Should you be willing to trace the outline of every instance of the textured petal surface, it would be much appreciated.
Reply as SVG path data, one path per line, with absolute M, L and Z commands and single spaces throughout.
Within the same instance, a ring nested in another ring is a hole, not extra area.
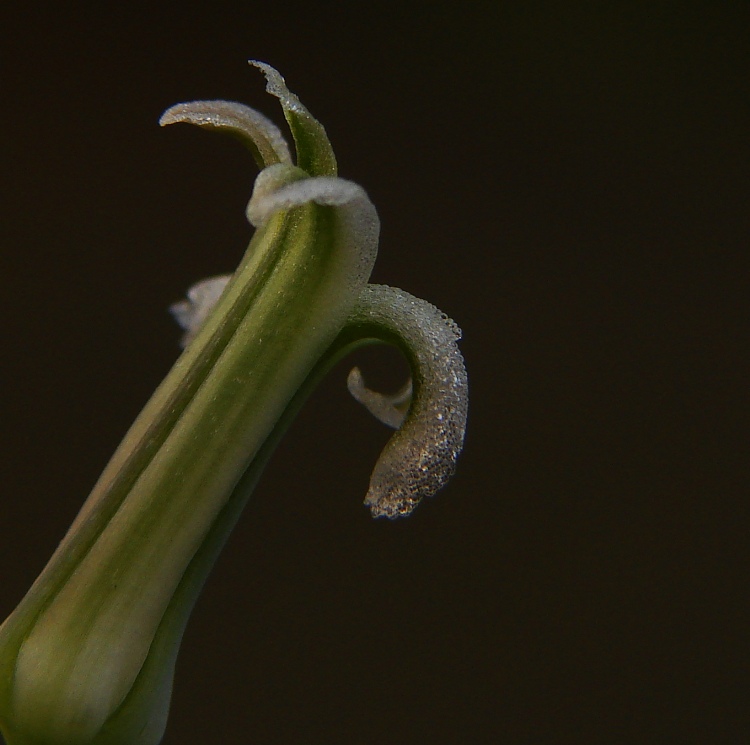
M 455 470 L 456 461 L 463 445 L 468 409 L 468 386 L 465 365 L 457 344 L 461 336 L 460 328 L 448 316 L 431 304 L 399 289 L 380 285 L 367 285 L 349 322 L 361 326 L 364 332 L 369 328 L 381 339 L 394 343 L 402 349 L 410 362 L 414 383 L 413 401 L 403 423 L 384 448 L 372 474 L 366 502 L 375 517 L 393 518 L 409 514 L 424 497 L 431 496 L 444 486 Z

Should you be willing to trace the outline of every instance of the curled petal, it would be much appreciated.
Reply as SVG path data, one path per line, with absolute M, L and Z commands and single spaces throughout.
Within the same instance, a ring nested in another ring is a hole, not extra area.
M 365 191 L 358 184 L 336 177 L 320 177 L 304 178 L 278 186 L 279 180 L 288 167 L 280 165 L 268 168 L 261 172 L 256 180 L 255 188 L 247 209 L 247 217 L 253 226 L 262 227 L 275 213 L 312 203 L 322 207 L 336 208 L 337 221 L 335 228 L 336 239 L 346 246 L 347 275 L 353 286 L 363 286 L 369 277 L 376 254 L 379 232 L 379 222 L 376 212 Z
M 424 497 L 431 496 L 444 486 L 455 470 L 456 460 L 463 446 L 468 406 L 468 384 L 463 358 L 457 345 L 461 332 L 457 325 L 436 307 L 399 289 L 380 285 L 367 285 L 349 321 L 347 332 L 395 344 L 404 352 L 410 364 L 414 383 L 413 400 L 402 425 L 386 445 L 372 473 L 369 490 L 365 502 L 375 517 L 393 518 L 409 514 Z
M 445 485 L 454 472 L 457 459 L 463 445 L 468 407 L 468 383 L 463 359 L 457 344 L 462 334 L 455 322 L 433 305 L 399 289 L 380 285 L 366 285 L 338 340 L 320 362 L 320 371 L 312 376 L 313 384 L 345 353 L 363 344 L 381 342 L 393 344 L 402 350 L 410 363 L 413 377 L 396 394 L 388 395 L 367 389 L 358 367 L 350 372 L 347 382 L 350 393 L 378 419 L 397 430 L 386 445 L 374 468 L 365 502 L 375 517 L 396 518 L 410 514 L 422 499 L 433 495 Z M 199 283 L 188 291 L 189 300 L 172 307 L 172 311 L 189 339 L 198 331 L 230 277 L 226 276 L 212 278 Z
M 196 125 L 203 128 L 224 131 L 234 136 L 250 149 L 259 167 L 263 168 L 278 163 L 291 164 L 291 157 L 288 144 L 277 126 L 261 113 L 241 103 L 218 100 L 212 101 L 198 101 L 176 104 L 165 111 L 159 121 L 161 126 L 184 122 Z
M 354 367 L 350 372 L 346 382 L 350 394 L 374 416 L 383 423 L 395 429 L 399 429 L 405 418 L 412 399 L 413 387 L 411 379 L 398 391 L 394 394 L 384 394 L 370 389 L 365 386 L 362 374 L 358 367 Z
M 335 177 L 322 177 L 306 178 L 278 185 L 286 170 L 286 166 L 277 166 L 263 170 L 256 180 L 253 195 L 248 205 L 247 216 L 250 223 L 256 227 L 263 225 L 276 212 L 312 202 L 322 206 L 339 207 L 347 205 L 354 205 L 358 211 L 365 202 L 369 205 L 369 200 L 364 190 L 356 183 Z

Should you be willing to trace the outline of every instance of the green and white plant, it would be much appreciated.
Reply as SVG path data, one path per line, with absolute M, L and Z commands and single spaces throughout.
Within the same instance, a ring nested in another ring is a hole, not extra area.
M 392 518 L 409 514 L 421 499 L 438 491 L 452 474 L 463 442 L 467 409 L 467 383 L 456 324 L 435 307 L 400 290 L 367 283 L 377 252 L 379 220 L 363 188 L 337 176 L 336 160 L 324 129 L 268 64 L 253 62 L 266 75 L 268 92 L 279 98 L 296 146 L 296 165 L 281 131 L 263 115 L 244 105 L 217 100 L 176 105 L 163 114 L 161 125 L 185 122 L 232 134 L 251 150 L 260 169 L 246 213 L 256 232 L 235 274 L 203 281 L 188 291 L 188 299 L 171 310 L 185 330 L 183 353 L 129 430 L 62 542 L 24 599 L 0 628 L 0 730 L 9 745 L 156 745 L 164 734 L 175 662 L 185 624 L 207 575 L 279 439 L 311 390 L 332 365 L 356 347 L 381 342 L 400 348 L 411 366 L 412 382 L 392 397 L 367 389 L 356 367 L 349 376 L 349 389 L 375 416 L 396 429 L 374 468 L 366 501 L 374 516 Z

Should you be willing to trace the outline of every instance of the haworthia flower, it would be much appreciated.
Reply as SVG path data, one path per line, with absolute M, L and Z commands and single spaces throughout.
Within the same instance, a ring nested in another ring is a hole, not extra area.
M 279 73 L 264 63 L 253 63 L 266 74 L 268 91 L 279 98 L 295 142 L 296 166 L 282 133 L 266 117 L 241 104 L 221 101 L 195 102 L 173 106 L 161 118 L 162 125 L 185 122 L 230 133 L 249 147 L 260 167 L 246 215 L 256 231 L 235 275 L 205 280 L 188 290 L 188 299 L 171 307 L 184 332 L 184 351 L 126 435 L 58 549 L 21 604 L 0 627 L 0 730 L 9 745 L 154 745 L 162 738 L 168 710 L 175 660 L 185 623 L 208 573 L 278 440 L 314 385 L 339 358 L 363 343 L 391 343 L 401 348 L 412 368 L 413 382 L 392 398 L 367 389 L 358 370 L 353 370 L 348 383 L 351 393 L 379 418 L 397 429 L 374 469 L 366 502 L 375 516 L 395 517 L 409 513 L 424 496 L 432 495 L 451 477 L 463 440 L 467 407 L 466 373 L 456 343 L 461 333 L 454 323 L 434 307 L 397 289 L 366 284 L 376 256 L 379 226 L 375 210 L 361 186 L 336 177 L 336 160 L 323 127 L 288 89 Z

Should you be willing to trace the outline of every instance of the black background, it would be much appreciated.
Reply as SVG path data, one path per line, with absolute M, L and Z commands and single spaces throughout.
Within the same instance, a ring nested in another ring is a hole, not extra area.
M 750 163 L 750 7 L 747 3 L 244 3 L 82 7 L 71 4 L 4 5 L 2 15 L 0 232 L 1 382 L 0 617 L 11 611 L 42 567 L 130 422 L 176 357 L 178 332 L 164 309 L 197 279 L 234 268 L 251 234 L 243 213 L 256 171 L 251 159 L 235 142 L 186 127 L 158 128 L 157 117 L 171 103 L 199 98 L 242 100 L 283 121 L 249 56 L 273 63 L 330 133 L 343 176 L 361 182 L 377 205 L 383 226 L 380 257 L 372 278 L 429 299 L 461 323 L 472 394 L 467 444 L 456 478 L 444 492 L 403 523 L 372 522 L 360 504 L 372 465 L 388 433 L 346 396 L 344 365 L 323 384 L 285 438 L 200 600 L 183 643 L 166 743 L 360 744 L 455 743 L 736 743 L 748 741 L 747 635 L 738 611 L 747 594 L 747 324 Z M 397 357 L 380 351 L 359 358 L 374 384 L 396 387 L 406 372 Z

